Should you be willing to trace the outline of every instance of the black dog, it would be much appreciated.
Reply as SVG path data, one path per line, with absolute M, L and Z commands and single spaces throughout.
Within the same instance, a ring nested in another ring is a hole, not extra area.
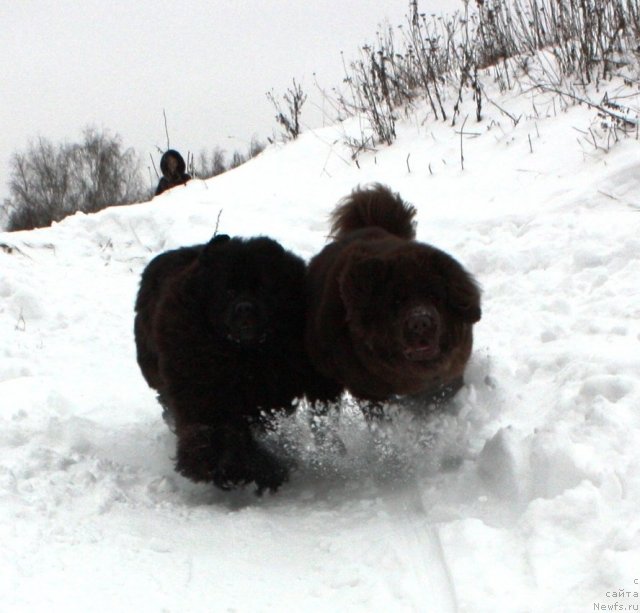
M 292 412 L 294 401 L 315 385 L 316 375 L 309 365 L 303 343 L 305 319 L 304 287 L 305 263 L 270 238 L 260 237 L 246 240 L 219 235 L 207 244 L 181 248 L 158 255 L 144 271 L 136 303 L 135 333 L 138 363 L 148 384 L 159 392 L 159 399 L 174 422 L 178 439 L 176 470 L 192 480 L 210 482 L 225 490 L 255 481 L 259 493 L 266 489 L 276 490 L 288 477 L 287 467 L 254 440 L 253 429 L 267 427 L 272 411 Z

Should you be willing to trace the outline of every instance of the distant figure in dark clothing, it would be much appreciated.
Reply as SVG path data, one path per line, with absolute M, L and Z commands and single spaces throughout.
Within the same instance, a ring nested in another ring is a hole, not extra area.
M 169 149 L 163 155 L 160 162 L 160 167 L 163 175 L 158 184 L 155 194 L 156 196 L 171 188 L 185 184 L 192 177 L 185 172 L 186 168 L 185 162 L 179 152 Z

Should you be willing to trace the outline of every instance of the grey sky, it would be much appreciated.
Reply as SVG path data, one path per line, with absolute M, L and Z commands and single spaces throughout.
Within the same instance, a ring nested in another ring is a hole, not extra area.
M 133 146 L 145 159 L 166 143 L 162 112 L 167 112 L 171 144 L 185 154 L 219 146 L 229 151 L 244 149 L 254 133 L 263 140 L 276 129 L 273 110 L 264 93 L 270 89 L 281 95 L 295 77 L 310 95 L 302 120 L 312 127 L 322 124 L 321 113 L 312 107 L 320 98 L 315 91 L 313 73 L 327 90 L 340 83 L 343 74 L 340 52 L 353 59 L 360 44 L 373 40 L 378 25 L 386 20 L 393 25 L 404 23 L 409 0 L 199 0 L 187 1 L 22 0 L 0 3 L 0 78 L 0 196 L 6 196 L 10 155 L 40 135 L 55 141 L 76 140 L 87 124 L 119 133 L 126 145 Z M 460 4 L 456 0 L 423 0 L 420 5 L 425 11 Z

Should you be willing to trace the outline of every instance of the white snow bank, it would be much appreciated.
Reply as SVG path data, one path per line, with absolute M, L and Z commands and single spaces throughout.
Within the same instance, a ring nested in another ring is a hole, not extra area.
M 0 236 L 0 609 L 87 611 L 333 610 L 338 611 L 592 611 L 595 604 L 638 604 L 640 569 L 640 212 L 640 160 L 636 139 L 623 140 L 607 153 L 576 142 L 576 128 L 585 129 L 594 118 L 587 108 L 532 118 L 527 97 L 506 98 L 500 104 L 524 115 L 517 126 L 493 107 L 482 123 L 465 127 L 479 135 L 463 139 L 465 170 L 460 167 L 460 136 L 448 124 L 433 124 L 418 110 L 400 128 L 396 145 L 360 157 L 358 169 L 339 139 L 354 123 L 304 134 L 296 143 L 272 147 L 246 165 L 208 182 L 194 181 L 146 203 L 69 218 L 49 229 Z M 420 423 L 400 413 L 386 430 L 368 432 L 357 412 L 345 405 L 338 427 L 350 453 L 340 459 L 315 452 L 303 413 L 284 422 L 277 444 L 294 456 L 300 468 L 278 494 L 259 499 L 248 492 L 225 493 L 187 482 L 172 471 L 173 440 L 135 363 L 131 312 L 141 270 L 152 257 L 163 250 L 208 239 L 215 229 L 237 235 L 269 234 L 306 259 L 323 247 L 331 206 L 357 184 L 386 182 L 419 208 L 418 237 L 450 252 L 477 276 L 484 290 L 483 314 L 466 383 L 450 412 Z

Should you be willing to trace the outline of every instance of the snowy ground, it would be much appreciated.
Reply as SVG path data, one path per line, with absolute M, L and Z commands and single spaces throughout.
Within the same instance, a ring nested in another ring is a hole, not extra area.
M 495 106 L 487 108 L 483 123 L 467 122 L 463 139 L 464 171 L 460 167 L 460 136 L 451 125 L 426 121 L 419 111 L 400 126 L 398 143 L 352 163 L 340 137 L 358 122 L 305 134 L 294 144 L 274 146 L 247 165 L 207 182 L 193 181 L 148 203 L 72 217 L 48 230 L 0 235 L 0 611 L 487 611 L 593 611 L 616 604 L 640 607 L 640 555 L 640 149 L 634 136 L 603 152 L 583 137 L 596 115 L 584 106 L 561 110 L 537 99 L 535 117 L 527 97 L 500 98 L 500 107 L 523 115 L 517 126 Z M 400 413 L 386 433 L 369 433 L 357 412 L 345 404 L 339 428 L 350 453 L 344 458 L 318 457 L 311 445 L 304 413 L 284 423 L 278 444 L 297 455 L 298 470 L 278 494 L 257 499 L 251 492 L 224 493 L 188 482 L 172 471 L 173 440 L 135 363 L 132 308 L 140 272 L 152 256 L 168 248 L 206 240 L 215 229 L 239 235 L 269 234 L 306 259 L 323 247 L 331 206 L 355 186 L 374 180 L 387 183 L 419 208 L 418 237 L 450 252 L 475 274 L 483 288 L 483 313 L 465 386 L 448 414 L 417 422 Z

